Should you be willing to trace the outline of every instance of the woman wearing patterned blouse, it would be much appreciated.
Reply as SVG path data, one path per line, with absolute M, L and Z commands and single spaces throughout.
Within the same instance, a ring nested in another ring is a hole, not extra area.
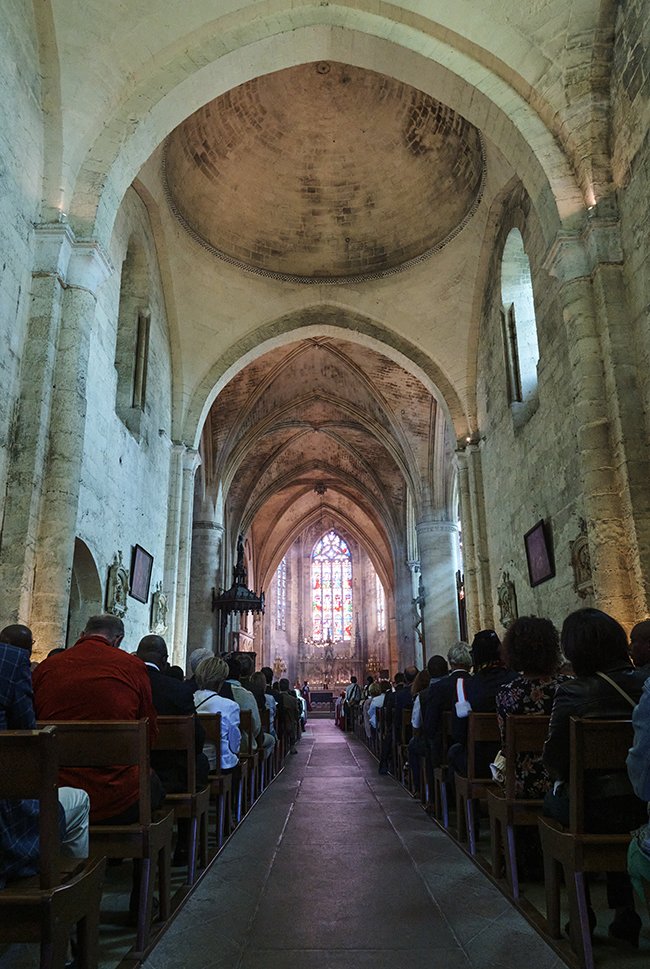
M 496 695 L 497 714 L 501 733 L 502 749 L 505 753 L 506 720 L 508 715 L 541 714 L 550 715 L 557 684 L 571 678 L 558 672 L 562 662 L 558 633 L 552 623 L 546 619 L 529 616 L 516 619 L 508 629 L 502 643 L 503 657 L 507 666 L 521 675 L 502 687 Z M 541 753 L 523 753 L 518 755 L 516 767 L 516 797 L 541 800 L 552 784 L 543 765 Z

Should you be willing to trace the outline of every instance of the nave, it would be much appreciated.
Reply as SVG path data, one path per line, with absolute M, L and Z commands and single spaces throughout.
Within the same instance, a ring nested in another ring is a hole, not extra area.
M 560 969 L 564 964 L 506 899 L 391 776 L 378 776 L 376 762 L 354 736 L 336 729 L 331 720 L 311 719 L 297 751 L 211 866 L 145 963 L 142 969 L 274 969 L 297 964 L 315 969 L 345 969 L 353 967 L 429 969 L 433 967 L 491 969 L 533 965 L 538 969 Z

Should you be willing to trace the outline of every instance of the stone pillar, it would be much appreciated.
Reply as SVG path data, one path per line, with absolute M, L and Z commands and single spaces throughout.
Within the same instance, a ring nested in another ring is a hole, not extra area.
M 592 278 L 604 270 L 600 263 L 617 262 L 621 258 L 616 239 L 603 228 L 601 233 L 593 225 L 589 227 L 584 239 L 568 233 L 559 233 L 545 261 L 545 268 L 561 282 L 559 294 L 566 328 L 573 388 L 575 422 L 578 454 L 596 605 L 628 626 L 637 618 L 632 571 L 628 566 L 629 531 L 632 515 L 628 485 L 613 437 L 616 407 L 606 381 L 602 338 L 609 321 L 598 321 Z
M 170 593 L 168 646 L 171 663 L 185 667 L 187 647 L 187 625 L 188 617 L 192 518 L 194 495 L 194 476 L 201 460 L 198 451 L 176 441 L 172 446 L 170 456 L 170 486 L 165 558 L 164 586 Z
M 221 550 L 224 530 L 223 525 L 217 522 L 203 509 L 200 519 L 195 516 L 192 526 L 192 541 L 190 575 L 190 594 L 187 642 L 188 655 L 196 649 L 203 648 L 216 649 L 216 625 L 219 619 L 219 613 L 212 611 L 212 598 L 213 592 L 218 595 L 220 590 L 219 585 Z
M 482 470 L 481 444 L 471 444 L 465 449 L 468 472 L 469 506 L 473 533 L 476 570 L 476 590 L 477 600 L 474 612 L 476 619 L 476 626 L 469 629 L 474 636 L 479 629 L 494 628 L 494 619 L 489 561 Z
M 475 534 L 475 523 L 472 513 L 472 504 L 470 498 L 468 459 L 466 449 L 456 451 L 456 458 L 458 474 L 459 499 L 463 541 L 463 559 L 465 594 L 468 635 L 470 640 L 480 627 L 478 585 L 478 573 L 477 552 Z
M 28 364 L 23 377 L 24 385 L 21 421 L 27 430 L 25 451 L 13 477 L 13 485 L 31 468 L 33 477 L 27 490 L 33 494 L 15 502 L 11 510 L 14 528 L 20 521 L 27 527 L 19 547 L 27 550 L 21 583 L 20 610 L 32 628 L 38 644 L 34 658 L 40 658 L 54 645 L 65 645 L 74 545 L 77 528 L 79 488 L 85 438 L 86 412 L 86 379 L 98 290 L 112 271 L 110 261 L 96 241 L 76 241 L 68 226 L 58 224 L 37 229 L 40 246 L 34 275 L 35 303 L 29 329 Z M 43 338 L 53 341 L 50 346 L 39 345 Z
M 13 436 L 15 443 L 8 471 L 3 524 L 0 534 L 0 587 L 2 598 L 0 613 L 6 621 L 30 623 L 34 565 L 42 487 L 50 423 L 56 354 L 66 276 L 74 241 L 71 230 L 63 224 L 36 227 L 35 233 L 35 253 L 31 289 L 31 307 L 21 366 L 21 391 Z
M 457 525 L 452 522 L 428 517 L 418 520 L 416 527 L 425 601 L 423 609 L 426 651 L 424 663 L 434 654 L 446 655 L 448 649 L 459 637 L 455 576 L 457 565 Z

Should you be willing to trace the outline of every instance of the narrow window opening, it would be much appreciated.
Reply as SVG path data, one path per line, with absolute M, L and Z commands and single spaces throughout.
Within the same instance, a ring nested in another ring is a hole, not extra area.
M 140 311 L 138 315 L 135 360 L 135 371 L 133 385 L 132 406 L 144 410 L 146 398 L 146 389 L 148 362 L 150 323 L 150 313 Z
M 515 407 L 536 402 L 537 388 L 537 368 L 539 353 L 533 293 L 529 259 L 524 249 L 523 239 L 518 229 L 513 228 L 509 234 L 504 247 L 502 259 L 501 290 L 503 306 L 501 313 L 508 397 L 509 403 Z

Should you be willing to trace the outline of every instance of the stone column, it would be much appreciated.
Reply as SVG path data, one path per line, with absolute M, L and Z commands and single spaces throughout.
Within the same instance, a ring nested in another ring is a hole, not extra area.
M 616 262 L 621 258 L 616 239 L 603 228 L 601 233 L 592 225 L 584 238 L 560 232 L 545 261 L 545 268 L 561 282 L 559 294 L 566 328 L 573 388 L 576 435 L 596 605 L 628 625 L 635 619 L 634 581 L 625 558 L 632 516 L 628 483 L 623 472 L 613 437 L 616 406 L 609 394 L 605 375 L 604 356 L 594 296 L 592 277 L 603 270 L 599 263 Z M 600 330 L 607 330 L 607 320 L 601 320 Z
M 175 519 L 178 523 L 174 604 L 173 608 L 171 654 L 173 664 L 185 667 L 187 654 L 187 639 L 189 604 L 190 568 L 192 541 L 192 525 L 194 498 L 194 476 L 201 462 L 198 450 L 185 447 L 177 464 L 177 475 L 180 479 L 177 486 L 176 511 Z
M 446 655 L 448 649 L 459 637 L 455 576 L 457 565 L 457 527 L 455 523 L 427 516 L 418 520 L 416 527 L 425 601 L 423 611 L 426 648 L 425 662 L 434 654 Z
M 43 227 L 41 257 L 55 260 L 50 271 L 38 270 L 36 288 L 43 298 L 45 288 L 49 291 L 49 310 L 43 303 L 40 323 L 56 341 L 55 357 L 46 348 L 31 347 L 32 359 L 41 357 L 36 372 L 37 383 L 24 390 L 37 398 L 43 386 L 38 380 L 52 384 L 45 392 L 45 401 L 31 414 L 45 421 L 48 432 L 44 463 L 40 428 L 36 434 L 36 450 L 32 449 L 29 461 L 36 473 L 36 486 L 41 476 L 40 503 L 33 559 L 33 579 L 29 620 L 38 643 L 37 658 L 54 646 L 65 644 L 74 544 L 77 527 L 79 488 L 85 439 L 86 413 L 86 380 L 98 290 L 113 268 L 98 242 L 76 241 L 67 226 Z M 34 510 L 23 506 L 33 536 Z M 23 606 L 25 612 L 29 593 L 23 588 Z
M 187 621 L 188 617 L 192 515 L 194 495 L 194 476 L 201 459 L 197 451 L 178 441 L 171 445 L 170 456 L 169 495 L 164 574 L 164 588 L 169 591 L 168 632 L 168 645 L 171 661 L 175 664 L 185 667 L 186 651 Z
M 192 541 L 190 575 L 190 596 L 187 641 L 188 655 L 196 649 L 203 648 L 216 649 L 216 627 L 219 617 L 218 613 L 212 611 L 212 594 L 219 594 L 219 584 L 221 553 L 224 529 L 222 525 L 209 516 L 208 511 L 204 509 L 200 518 L 195 517 L 192 526 Z
M 479 629 L 494 628 L 494 620 L 488 547 L 482 471 L 481 444 L 469 444 L 466 450 L 468 474 L 469 504 L 474 542 L 474 550 L 476 569 L 476 590 L 477 600 L 474 612 L 476 624 L 470 631 L 475 635 Z
M 36 227 L 35 232 L 35 251 L 31 290 L 31 307 L 21 365 L 21 393 L 18 405 L 13 436 L 15 444 L 8 471 L 3 524 L 0 533 L 0 587 L 3 599 L 0 611 L 5 620 L 30 624 L 34 565 L 41 497 L 50 423 L 56 354 L 67 270 L 75 238 L 67 225 L 56 224 Z
M 463 548 L 463 560 L 466 608 L 468 635 L 470 640 L 480 627 L 478 585 L 478 573 L 477 552 L 475 534 L 475 524 L 472 513 L 472 504 L 470 498 L 468 459 L 465 448 L 456 451 L 456 459 L 458 471 L 458 480 L 460 512 L 462 526 Z

